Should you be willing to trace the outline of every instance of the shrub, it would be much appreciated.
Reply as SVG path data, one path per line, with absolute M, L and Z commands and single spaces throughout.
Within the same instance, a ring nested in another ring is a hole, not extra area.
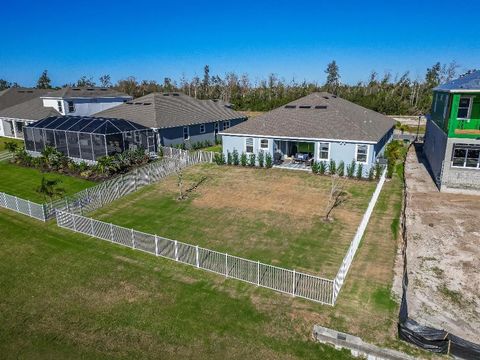
M 235 150 L 237 149 L 233 150 L 232 157 L 233 165 L 234 165 L 238 166 L 240 162 L 239 159 L 239 155 L 237 150 Z
M 345 165 L 343 161 L 340 161 L 337 168 L 337 175 L 342 176 L 344 176 L 345 172 Z
M 356 171 L 356 178 L 360 180 L 361 179 L 363 178 L 363 164 L 359 163 L 361 164 L 358 164 Z
M 258 165 L 259 167 L 263 167 L 264 165 L 264 159 L 265 159 L 263 151 L 260 151 L 258 155 Z
M 17 152 L 18 148 L 18 143 L 12 141 L 8 141 L 4 143 L 4 146 L 7 151 L 11 153 L 13 153 Z
M 323 175 L 325 174 L 327 169 L 327 165 L 326 162 L 322 161 L 320 161 L 318 167 L 318 174 Z
M 383 166 L 378 162 L 376 162 L 375 167 L 375 179 L 378 180 L 379 180 L 383 171 Z
M 311 166 L 312 173 L 317 174 L 318 174 L 319 166 L 319 162 L 315 161 L 314 160 Z
M 352 162 L 348 165 L 347 166 L 347 170 L 346 168 L 347 175 L 349 178 L 353 178 L 355 174 L 356 163 L 353 159 Z
M 374 176 L 374 167 L 370 167 L 368 174 L 368 180 L 371 181 L 373 180 Z
M 225 163 L 225 155 L 222 153 L 215 153 L 214 156 L 214 162 L 218 165 L 224 165 Z
M 329 174 L 334 175 L 336 172 L 336 164 L 335 160 L 330 160 L 329 165 Z
M 387 175 L 386 173 L 387 178 L 391 178 L 395 169 L 395 163 L 396 163 L 394 158 L 390 157 L 388 158 L 387 167 Z
M 232 165 L 233 160 L 232 157 L 232 153 L 229 153 L 231 152 L 227 150 L 227 165 Z
M 240 157 L 240 162 L 242 166 L 246 166 L 247 164 L 247 153 L 246 155 L 243 151 Z
M 250 154 L 249 159 L 249 166 L 253 166 L 252 167 L 256 165 L 256 155 L 254 154 Z
M 265 164 L 267 168 L 271 168 L 273 166 L 273 162 L 272 155 L 269 153 L 267 153 L 265 157 Z

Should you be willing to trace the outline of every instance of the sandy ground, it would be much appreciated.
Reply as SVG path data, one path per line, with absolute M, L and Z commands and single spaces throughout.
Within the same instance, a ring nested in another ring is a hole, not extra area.
M 424 324 L 443 329 L 473 342 L 480 343 L 480 229 L 478 225 L 480 214 L 480 196 L 474 196 L 440 193 L 435 186 L 423 162 L 420 150 L 412 147 L 408 155 L 406 164 L 407 196 L 406 218 L 408 246 L 407 251 L 409 282 L 408 302 L 410 318 Z M 399 296 L 401 288 L 401 266 L 397 263 L 394 289 Z

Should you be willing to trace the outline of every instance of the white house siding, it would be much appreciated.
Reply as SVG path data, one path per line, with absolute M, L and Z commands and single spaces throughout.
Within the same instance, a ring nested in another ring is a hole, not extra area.
M 21 123 L 22 127 L 23 127 L 35 121 L 22 119 L 18 119 L 10 118 L 0 117 L 0 136 L 6 137 L 23 139 L 23 132 L 17 128 L 20 125 L 16 123 Z
M 48 98 L 43 99 L 43 103 L 45 107 L 53 107 L 63 115 L 82 116 L 89 116 L 104 110 L 123 104 L 125 98 L 88 98 L 80 99 L 82 98 L 74 99 Z M 73 102 L 75 106 L 75 112 L 68 112 L 68 104 L 69 100 Z M 62 101 L 62 107 L 61 112 L 58 106 L 58 101 Z
M 342 160 L 347 165 L 351 163 L 355 158 L 356 154 L 356 149 L 357 143 L 320 140 L 316 141 L 311 141 L 292 139 L 284 139 L 268 138 L 269 142 L 268 150 L 263 151 L 268 152 L 273 156 L 274 152 L 274 140 L 309 142 L 315 142 L 315 147 L 314 154 L 315 160 L 319 161 L 319 146 L 320 142 L 326 142 L 330 143 L 329 160 L 334 160 L 338 165 Z M 245 139 L 248 137 L 241 136 L 223 135 L 222 144 L 223 142 L 223 151 L 226 158 L 228 152 L 232 153 L 235 149 L 240 154 L 245 151 Z M 358 143 L 367 145 L 368 149 L 367 159 L 367 163 L 363 164 L 365 174 L 369 171 L 370 167 L 375 164 L 377 156 L 374 149 L 375 144 L 363 143 Z M 253 137 L 254 154 L 258 155 L 260 148 L 260 137 Z

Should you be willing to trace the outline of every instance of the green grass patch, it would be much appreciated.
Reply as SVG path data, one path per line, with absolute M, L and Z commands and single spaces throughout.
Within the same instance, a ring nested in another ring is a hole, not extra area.
M 277 359 L 351 359 L 350 355 L 311 340 L 311 324 L 297 315 L 292 317 L 293 301 L 299 301 L 298 305 L 310 307 L 316 314 L 326 307 L 273 292 L 166 260 L 60 229 L 53 224 L 44 224 L 7 210 L 0 210 L 0 273 L 9 275 L 0 277 L 0 322 L 0 351 L 3 359 L 32 358 L 38 359 L 47 358 L 103 359 L 112 358 L 154 358 L 237 359 L 254 358 Z
M 17 144 L 18 144 L 18 146 L 23 148 L 24 146 L 24 144 L 23 140 L 8 138 L 4 137 L 0 137 L 0 151 L 4 151 L 5 149 L 5 143 L 8 142 L 13 142 Z
M 379 287 L 374 291 L 373 295 L 373 299 L 375 303 L 375 306 L 381 309 L 383 309 L 387 311 L 394 311 L 397 307 L 397 303 L 392 299 L 391 295 L 390 288 L 386 287 Z
M 222 146 L 220 143 L 219 145 L 215 145 L 201 149 L 204 151 L 209 151 L 221 153 L 222 151 Z
M 73 194 L 84 189 L 95 185 L 96 184 L 90 181 L 56 173 L 43 173 L 38 169 L 23 167 L 5 161 L 0 163 L 0 191 L 42 204 L 45 200 L 42 194 L 38 194 L 37 190 L 40 185 L 42 177 L 44 176 L 48 179 L 60 179 L 62 183 L 58 185 L 65 190 L 65 194 L 68 195 Z

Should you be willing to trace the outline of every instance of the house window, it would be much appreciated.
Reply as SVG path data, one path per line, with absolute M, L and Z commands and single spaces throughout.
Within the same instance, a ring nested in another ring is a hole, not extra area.
M 357 145 L 356 148 L 356 162 L 366 163 L 367 162 L 368 146 L 366 145 Z
M 71 113 L 75 112 L 75 106 L 73 101 L 68 101 L 68 109 L 69 113 Z
M 219 131 L 219 124 L 220 123 L 216 122 L 214 124 L 214 132 L 216 135 Z
M 228 120 L 226 121 L 224 121 L 223 124 L 223 130 L 228 130 L 226 129 L 230 128 L 230 121 Z
M 253 138 L 246 138 L 245 141 L 245 149 L 246 153 L 253 153 L 254 148 L 253 145 Z
M 456 167 L 475 168 L 480 168 L 480 146 L 471 145 L 465 144 L 454 144 L 453 148 L 452 161 L 452 166 Z
M 268 149 L 269 145 L 269 143 L 268 139 L 261 139 L 260 142 L 260 149 Z
M 459 103 L 457 115 L 457 119 L 469 119 L 470 117 L 471 106 L 472 98 L 468 97 L 461 97 Z
M 58 100 L 60 101 L 57 101 L 58 111 L 61 113 L 63 113 L 63 108 L 62 101 Z
M 189 135 L 189 128 L 188 126 L 184 126 L 183 129 L 183 138 L 184 140 L 188 140 L 190 136 Z
M 328 160 L 329 158 L 329 150 L 330 144 L 328 143 L 320 143 L 319 150 L 319 159 L 324 160 Z
M 200 124 L 200 133 L 205 133 L 206 129 L 205 124 Z

